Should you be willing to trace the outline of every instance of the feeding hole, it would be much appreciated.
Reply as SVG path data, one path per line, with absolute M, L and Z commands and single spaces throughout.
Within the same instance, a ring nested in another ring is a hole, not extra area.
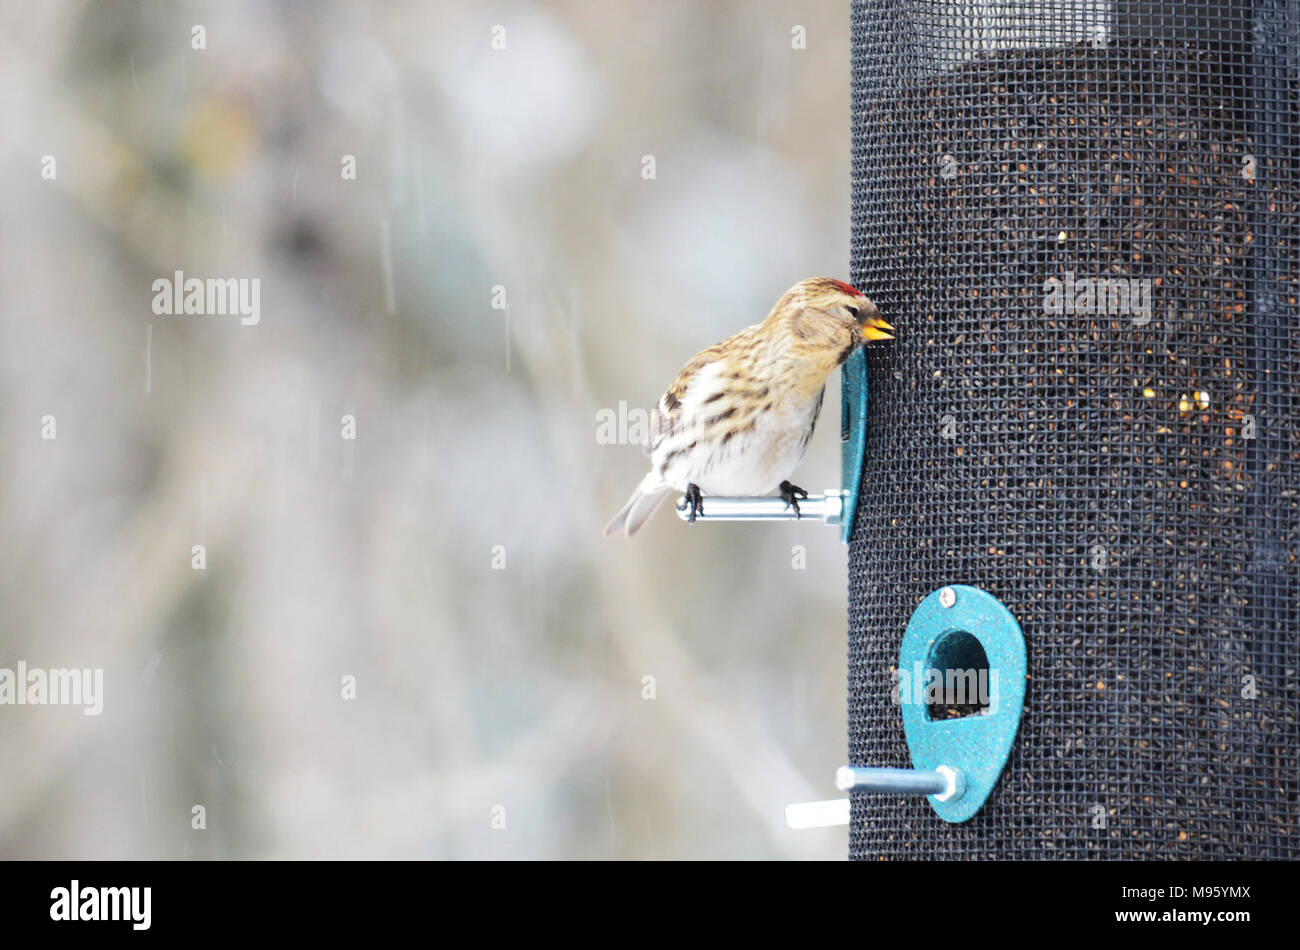
M 929 720 L 956 719 L 990 712 L 990 699 L 995 699 L 998 685 L 995 678 L 991 678 L 986 652 L 978 639 L 967 631 L 951 631 L 940 637 L 931 650 L 926 666 L 929 673 L 926 709 Z

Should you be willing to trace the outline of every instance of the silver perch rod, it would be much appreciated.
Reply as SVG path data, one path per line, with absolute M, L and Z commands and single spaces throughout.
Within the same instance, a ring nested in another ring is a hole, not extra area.
M 697 515 L 696 522 L 719 521 L 748 521 L 767 520 L 794 521 L 799 520 L 838 526 L 842 520 L 844 505 L 843 492 L 829 488 L 823 495 L 810 495 L 805 499 L 799 499 L 799 514 L 779 497 L 751 497 L 703 496 L 703 512 Z M 676 508 L 679 519 L 689 521 L 689 508 L 684 494 L 677 499 Z

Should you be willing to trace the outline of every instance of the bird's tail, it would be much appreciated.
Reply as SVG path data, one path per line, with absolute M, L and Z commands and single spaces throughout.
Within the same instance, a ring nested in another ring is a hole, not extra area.
M 631 537 L 657 509 L 671 489 L 658 474 L 652 472 L 647 474 L 625 504 L 604 529 L 604 536 L 608 537 L 625 528 L 627 537 Z

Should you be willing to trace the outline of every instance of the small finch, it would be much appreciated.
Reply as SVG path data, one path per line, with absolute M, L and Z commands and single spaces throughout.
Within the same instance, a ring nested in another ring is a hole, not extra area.
M 866 341 L 892 340 L 893 327 L 880 317 L 876 304 L 848 284 L 829 278 L 810 278 L 795 285 L 782 296 L 762 323 L 751 326 L 691 357 L 659 401 L 652 415 L 646 449 L 652 468 L 603 532 L 607 537 L 623 529 L 629 537 L 641 527 L 670 492 L 683 492 L 690 506 L 690 521 L 703 512 L 707 495 L 759 496 L 779 490 L 782 499 L 798 513 L 798 499 L 808 494 L 788 481 L 811 440 L 829 374 Z

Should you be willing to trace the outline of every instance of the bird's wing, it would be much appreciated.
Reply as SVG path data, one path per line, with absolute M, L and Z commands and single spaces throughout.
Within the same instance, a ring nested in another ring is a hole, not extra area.
M 817 397 L 816 403 L 812 413 L 811 421 L 808 429 L 802 441 L 800 448 L 801 453 L 805 450 L 813 435 L 823 403 L 825 394 L 825 387 L 823 386 Z
M 645 447 L 646 455 L 652 455 L 664 440 L 679 431 L 684 421 L 683 407 L 686 403 L 688 390 L 698 381 L 702 373 L 725 355 L 724 343 L 719 343 L 700 351 L 685 364 L 674 381 L 661 397 L 651 414 L 649 436 Z

